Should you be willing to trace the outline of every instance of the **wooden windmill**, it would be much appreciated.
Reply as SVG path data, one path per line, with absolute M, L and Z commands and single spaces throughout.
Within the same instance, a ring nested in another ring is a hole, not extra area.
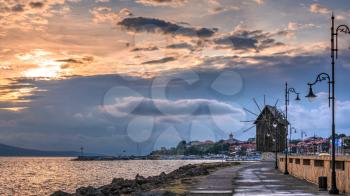
M 286 123 L 285 118 L 283 113 L 277 109 L 278 99 L 274 105 L 266 105 L 266 99 L 264 95 L 264 104 L 261 108 L 259 104 L 254 97 L 253 100 L 259 112 L 254 112 L 246 108 L 244 110 L 253 115 L 255 119 L 251 120 L 241 121 L 247 123 L 253 123 L 253 125 L 247 129 L 243 130 L 244 133 L 256 127 L 256 150 L 260 152 L 274 152 L 277 144 L 277 151 L 279 152 L 283 151 L 285 147 L 286 129 Z M 277 127 L 275 128 L 272 126 L 275 121 L 277 123 Z

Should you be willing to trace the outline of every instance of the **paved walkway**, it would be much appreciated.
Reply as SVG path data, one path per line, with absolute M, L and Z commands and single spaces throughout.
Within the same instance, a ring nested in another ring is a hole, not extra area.
M 288 175 L 286 176 L 274 169 L 272 162 L 256 162 L 254 163 L 243 163 L 242 165 L 223 169 L 214 172 L 195 185 L 190 192 L 190 195 L 255 195 L 284 195 L 297 196 L 320 195 L 328 195 L 328 193 L 318 191 L 318 187 L 315 185 Z
M 190 190 L 190 195 L 232 195 L 233 191 L 233 186 L 232 181 L 236 176 L 239 170 L 249 166 L 251 164 L 244 163 L 243 164 L 232 167 L 221 169 L 216 171 L 212 173 L 206 177 L 193 187 L 191 191 Z
M 328 195 L 328 193 L 323 191 L 324 192 L 318 191 L 318 187 L 314 184 L 309 183 L 303 180 L 301 180 L 289 175 L 285 175 L 274 169 L 272 162 L 259 162 L 261 163 L 256 163 L 239 171 L 237 177 L 233 180 L 234 194 L 235 195 L 284 195 L 296 196 L 319 195 Z

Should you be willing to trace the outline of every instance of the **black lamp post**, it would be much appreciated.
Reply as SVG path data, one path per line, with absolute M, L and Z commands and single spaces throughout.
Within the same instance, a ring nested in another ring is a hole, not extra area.
M 331 31 L 331 45 L 332 73 L 331 77 L 326 73 L 322 73 L 318 75 L 315 82 L 313 83 L 308 83 L 309 87 L 309 93 L 306 97 L 311 99 L 316 97 L 312 90 L 312 86 L 318 82 L 320 82 L 324 80 L 328 80 L 329 98 L 329 106 L 330 104 L 331 99 L 332 101 L 332 169 L 331 184 L 331 188 L 329 191 L 330 194 L 339 194 L 339 190 L 337 189 L 336 182 L 335 160 L 335 87 L 334 89 L 335 83 L 335 58 L 337 58 L 338 48 L 338 32 L 344 33 L 346 34 L 350 34 L 350 30 L 348 26 L 346 25 L 339 25 L 335 30 L 334 25 L 334 17 L 332 13 L 332 19 L 331 17 L 332 22 Z M 332 85 L 332 92 L 330 92 L 331 90 L 330 85 Z M 334 37 L 335 39 L 335 44 L 334 41 Z
M 290 93 L 293 93 L 297 95 L 296 99 L 294 100 L 299 101 L 300 101 L 299 95 L 294 88 L 288 88 L 288 84 L 286 81 L 285 86 L 285 123 L 286 129 L 285 146 L 285 169 L 284 174 L 287 175 L 289 174 L 288 169 L 288 161 L 287 163 L 288 155 L 288 111 L 289 99 Z

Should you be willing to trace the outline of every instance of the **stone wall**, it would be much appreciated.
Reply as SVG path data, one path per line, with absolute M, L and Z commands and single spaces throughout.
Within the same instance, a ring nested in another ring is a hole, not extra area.
M 328 187 L 330 188 L 331 184 L 331 156 L 288 156 L 288 170 L 290 174 L 294 176 L 308 181 L 313 183 L 318 184 L 318 176 L 326 176 L 327 178 Z M 350 193 L 350 156 L 336 156 L 336 166 L 337 188 L 342 192 Z M 285 167 L 285 159 L 284 155 L 279 155 L 278 164 L 279 162 L 279 170 L 284 173 Z

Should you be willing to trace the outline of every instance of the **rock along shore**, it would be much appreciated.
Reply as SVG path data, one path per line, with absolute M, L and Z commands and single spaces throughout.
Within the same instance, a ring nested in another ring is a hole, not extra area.
M 159 188 L 168 184 L 176 180 L 185 178 L 206 175 L 208 175 L 210 171 L 217 170 L 215 169 L 236 165 L 240 163 L 232 162 L 224 162 L 222 163 L 213 163 L 191 164 L 183 166 L 167 174 L 163 172 L 156 176 L 143 177 L 143 176 L 137 174 L 134 180 L 119 178 L 114 178 L 111 183 L 97 188 L 91 186 L 78 188 L 75 193 L 68 193 L 61 191 L 57 191 L 50 195 L 52 196 L 99 196 L 122 195 L 175 195 L 170 192 L 158 193 L 151 192 L 151 194 L 147 194 L 148 191 Z

